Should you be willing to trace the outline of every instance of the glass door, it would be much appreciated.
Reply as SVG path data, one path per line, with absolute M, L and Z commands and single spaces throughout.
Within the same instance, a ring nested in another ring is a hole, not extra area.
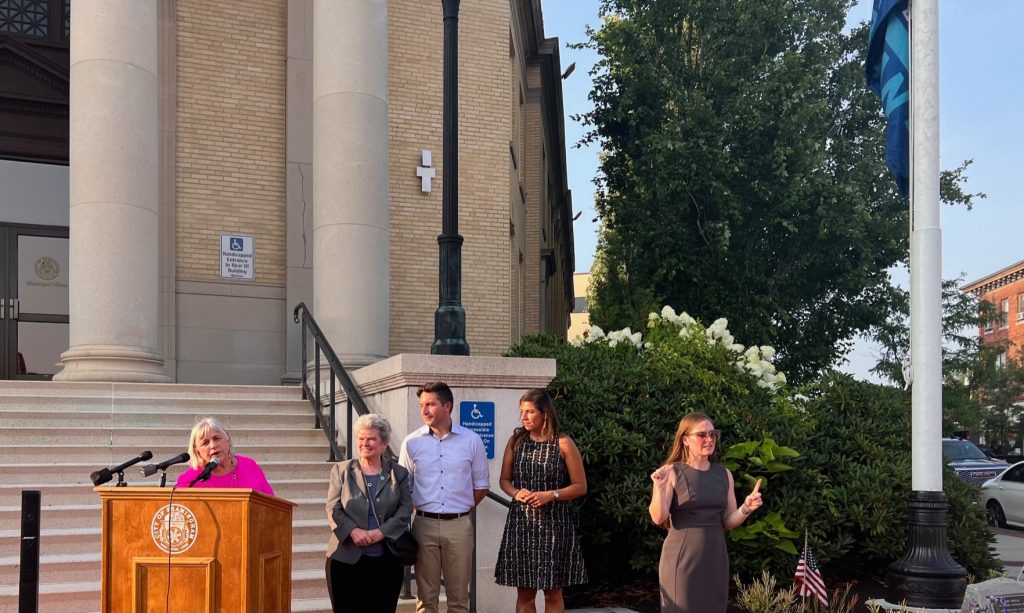
M 0 266 L 0 366 L 0 379 L 50 379 L 60 368 L 58 364 L 60 356 L 68 347 L 69 340 L 68 309 L 68 275 L 69 253 L 67 228 L 23 225 L 0 225 L 0 252 L 3 262 Z

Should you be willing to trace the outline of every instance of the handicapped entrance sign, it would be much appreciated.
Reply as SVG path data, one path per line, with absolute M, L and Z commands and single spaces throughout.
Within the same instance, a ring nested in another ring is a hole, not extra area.
M 459 407 L 460 425 L 477 433 L 481 438 L 484 444 L 488 459 L 493 459 L 495 455 L 494 447 L 495 429 L 495 403 L 487 401 L 461 401 Z

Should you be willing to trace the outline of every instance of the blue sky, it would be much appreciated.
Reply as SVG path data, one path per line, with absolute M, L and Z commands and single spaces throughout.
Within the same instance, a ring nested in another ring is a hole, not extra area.
M 988 194 L 970 212 L 961 208 L 942 207 L 944 278 L 964 277 L 970 282 L 1024 259 L 1024 215 L 1017 209 L 1024 187 L 1024 113 L 1018 108 L 1024 74 L 1024 39 L 1017 31 L 1024 18 L 1024 0 L 985 0 L 981 2 L 939 0 L 941 168 L 953 168 L 966 159 L 973 159 L 967 189 Z M 597 58 L 593 51 L 568 49 L 565 44 L 585 40 L 585 26 L 598 27 L 598 0 L 543 0 L 545 36 L 560 38 L 560 57 L 563 68 L 575 61 L 576 69 L 563 83 L 568 172 L 575 210 L 583 212 L 575 223 L 576 271 L 589 271 L 598 236 L 593 203 L 598 147 L 575 148 L 585 129 L 570 116 L 592 108 L 587 96 L 591 86 L 589 72 Z M 864 377 L 874 361 L 872 347 L 860 342 L 846 369 Z M 851 23 L 870 19 L 871 1 L 861 0 L 850 14 Z M 906 272 L 894 270 L 894 279 L 906 286 Z

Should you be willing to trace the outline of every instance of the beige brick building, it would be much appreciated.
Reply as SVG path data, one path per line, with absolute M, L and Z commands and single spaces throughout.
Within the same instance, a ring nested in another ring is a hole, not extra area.
M 300 374 L 299 334 L 290 314 L 298 302 L 309 304 L 348 365 L 359 365 L 397 353 L 429 353 L 438 301 L 438 253 L 442 192 L 442 3 L 417 0 L 158 0 L 153 3 L 118 3 L 112 14 L 101 0 L 75 0 L 75 22 L 0 20 L 0 103 L 0 173 L 0 246 L 5 264 L 0 279 L 5 306 L 19 300 L 21 320 L 0 320 L 0 378 L 53 376 L 80 379 L 274 384 Z M 573 302 L 572 198 L 567 187 L 558 41 L 544 37 L 539 0 L 479 0 L 462 3 L 459 30 L 459 225 L 467 340 L 474 355 L 499 355 L 529 332 L 567 333 Z M 251 250 L 251 278 L 225 278 L 224 236 L 244 237 Z M 61 272 L 43 284 L 35 271 L 51 259 Z M 67 0 L 48 0 L 49 16 L 67 14 Z M 383 116 L 382 130 L 372 127 L 375 112 Z

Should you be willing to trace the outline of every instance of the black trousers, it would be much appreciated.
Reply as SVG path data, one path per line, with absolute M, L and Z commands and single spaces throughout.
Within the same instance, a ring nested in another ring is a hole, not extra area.
M 361 556 L 355 564 L 347 564 L 327 557 L 326 570 L 329 595 L 334 613 L 392 613 L 396 610 L 404 574 L 404 566 L 386 551 L 383 556 L 377 557 Z

